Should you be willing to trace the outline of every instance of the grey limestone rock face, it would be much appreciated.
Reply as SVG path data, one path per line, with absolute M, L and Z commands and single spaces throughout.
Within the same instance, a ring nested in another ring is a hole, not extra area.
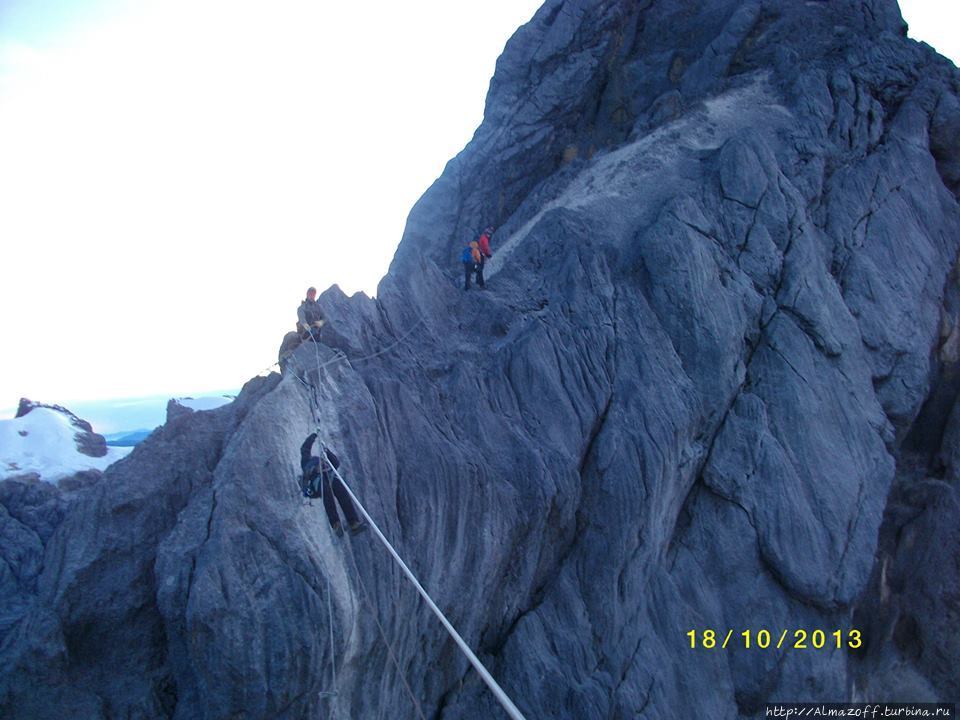
M 0 481 L 0 642 L 5 641 L 12 633 L 29 613 L 37 600 L 39 578 L 43 567 L 45 546 L 72 506 L 79 501 L 85 491 L 99 483 L 100 471 L 90 470 L 62 478 L 56 485 L 43 481 L 33 473 Z
M 344 477 L 438 603 L 528 718 L 749 718 L 773 701 L 955 700 L 960 539 L 956 532 L 960 323 L 957 125 L 960 76 L 950 63 L 906 37 L 898 7 L 891 1 L 782 2 L 549 0 L 507 44 L 488 92 L 485 118 L 472 141 L 417 203 L 377 299 L 325 292 L 326 342 L 301 344 L 286 360 L 284 375 L 253 379 L 229 407 L 174 417 L 71 506 L 47 536 L 28 541 L 35 592 L 0 645 L 0 711 L 12 717 L 156 718 L 431 718 L 449 720 L 501 717 L 496 703 L 370 533 L 338 540 L 297 487 L 300 442 L 314 429 L 341 457 Z M 689 648 L 688 631 L 793 630 L 862 631 L 863 647 L 815 651 Z M 488 224 L 496 226 L 486 291 L 462 292 L 458 258 L 463 243 Z

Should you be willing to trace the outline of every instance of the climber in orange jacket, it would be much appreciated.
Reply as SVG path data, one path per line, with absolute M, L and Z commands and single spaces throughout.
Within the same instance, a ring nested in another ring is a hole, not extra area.
M 477 241 L 471 241 L 464 249 L 461 258 L 464 265 L 465 275 L 465 290 L 470 290 L 471 274 L 476 273 L 478 286 L 484 288 L 484 281 L 482 275 L 481 265 L 483 257 L 479 249 L 479 245 Z

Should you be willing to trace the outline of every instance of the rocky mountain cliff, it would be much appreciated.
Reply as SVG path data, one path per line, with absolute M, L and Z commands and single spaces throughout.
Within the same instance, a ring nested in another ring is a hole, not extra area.
M 956 526 L 960 464 L 958 249 L 960 245 L 960 74 L 947 60 L 908 38 L 892 0 L 769 1 L 550 0 L 512 37 L 496 67 L 481 128 L 417 204 L 376 300 L 327 291 L 325 343 L 300 346 L 283 376 L 256 377 L 228 407 L 174 416 L 73 504 L 53 532 L 42 533 L 12 500 L 4 515 L 3 572 L 21 573 L 13 529 L 42 541 L 42 566 L 18 598 L 26 611 L 0 638 L 0 715 L 17 718 L 495 718 L 502 711 L 370 534 L 336 539 L 319 508 L 298 495 L 299 445 L 315 427 L 341 457 L 344 476 L 440 605 L 528 718 L 748 718 L 770 701 L 953 701 L 959 696 L 960 532 Z M 689 631 L 764 630 L 842 631 L 843 649 L 690 648 Z M 461 291 L 462 243 L 488 223 L 497 226 L 486 291 Z

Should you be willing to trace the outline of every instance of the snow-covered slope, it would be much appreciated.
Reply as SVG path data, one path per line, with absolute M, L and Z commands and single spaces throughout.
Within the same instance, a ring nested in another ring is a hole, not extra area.
M 37 407 L 24 416 L 0 421 L 0 480 L 28 473 L 37 473 L 44 481 L 53 482 L 63 477 L 85 470 L 102 470 L 129 453 L 132 448 L 122 448 L 110 447 L 102 457 L 94 457 L 80 452 L 76 439 L 77 429 L 70 417 L 59 411 L 44 407 Z
M 174 400 L 177 404 L 195 411 L 211 410 L 230 403 L 235 398 L 225 395 L 218 396 L 198 397 L 197 398 L 189 397 L 175 398 Z

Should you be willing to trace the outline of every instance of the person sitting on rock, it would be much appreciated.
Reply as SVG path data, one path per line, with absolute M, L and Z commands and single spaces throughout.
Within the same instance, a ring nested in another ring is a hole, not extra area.
M 487 259 L 493 256 L 490 246 L 490 237 L 494 230 L 492 226 L 488 226 L 480 236 L 477 243 L 479 254 L 478 268 L 476 273 L 477 277 L 477 283 L 479 287 L 484 288 L 485 284 L 483 274 L 484 267 Z
M 324 316 L 317 299 L 317 288 L 307 288 L 307 296 L 297 309 L 297 329 L 304 340 L 311 339 L 320 340 L 320 329 L 326 324 L 327 320 Z
M 472 241 L 464 249 L 461 258 L 463 262 L 465 271 L 465 283 L 464 290 L 470 290 L 471 275 L 476 272 L 478 286 L 483 288 L 484 284 L 481 267 L 482 256 L 477 241 Z
M 339 459 L 330 449 L 317 440 L 317 433 L 309 434 L 301 447 L 301 466 L 303 474 L 301 480 L 301 489 L 304 495 L 309 498 L 322 497 L 324 507 L 333 530 L 339 538 L 343 533 L 342 526 L 334 498 L 339 502 L 348 523 L 351 534 L 357 534 L 366 529 L 366 523 L 360 518 L 346 489 L 341 481 L 331 468 L 339 468 Z
M 321 329 L 326 321 L 318 303 L 316 301 L 316 288 L 310 287 L 307 291 L 306 297 L 298 308 L 297 314 L 298 318 L 298 323 L 297 327 L 300 334 L 303 339 L 308 339 L 319 340 Z

